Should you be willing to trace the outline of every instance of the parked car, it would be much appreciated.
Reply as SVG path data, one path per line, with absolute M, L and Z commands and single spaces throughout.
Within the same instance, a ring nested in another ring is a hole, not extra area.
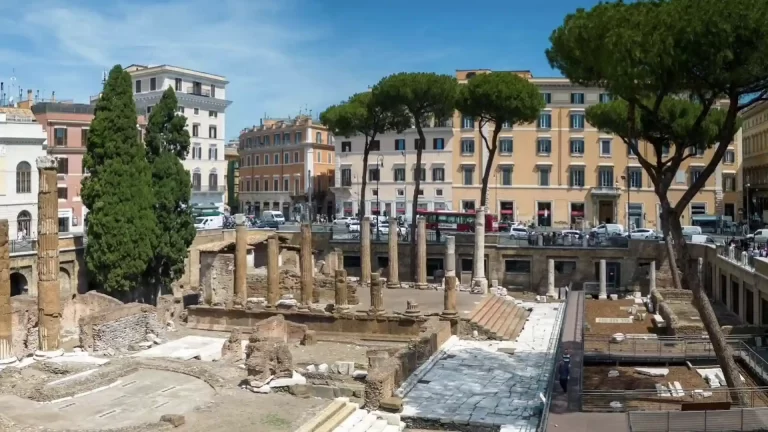
M 357 219 L 356 218 L 349 216 L 344 216 L 346 217 L 341 217 L 334 220 L 333 224 L 339 226 L 344 226 L 346 227 L 351 221 L 355 221 Z
M 768 229 L 760 229 L 751 234 L 750 234 L 746 236 L 748 240 L 758 243 L 767 243 L 768 241 Z
M 656 233 L 654 230 L 646 228 L 639 228 L 632 231 L 628 234 L 629 238 L 634 239 L 656 239 Z
M 511 238 L 527 239 L 528 238 L 530 234 L 530 230 L 527 228 L 523 226 L 511 226 L 509 232 Z
M 352 220 L 347 224 L 347 228 L 349 232 L 355 232 L 359 233 L 361 229 L 360 222 L 356 220 Z
M 277 211 L 272 211 L 266 210 L 262 212 L 262 215 L 261 219 L 263 222 L 267 222 L 271 221 L 276 222 L 281 225 L 285 224 L 285 220 L 284 216 L 281 212 Z
M 263 229 L 275 229 L 275 230 L 279 229 L 280 225 L 279 221 L 273 220 L 267 220 L 260 222 L 256 227 L 256 228 Z
M 591 230 L 596 234 L 608 236 L 617 235 L 621 235 L 624 233 L 624 229 L 623 225 L 617 224 L 601 224 Z

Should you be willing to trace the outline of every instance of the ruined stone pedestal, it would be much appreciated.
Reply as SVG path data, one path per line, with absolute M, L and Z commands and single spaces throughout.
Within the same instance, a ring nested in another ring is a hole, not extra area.
M 370 217 L 366 216 L 362 218 L 360 230 L 361 230 L 360 236 L 361 242 L 361 277 L 360 281 L 363 286 L 371 283 L 371 274 L 372 270 L 371 263 L 371 248 L 370 227 L 371 222 Z
M 370 287 L 371 299 L 371 305 L 369 310 L 369 314 L 374 315 L 380 315 L 385 313 L 385 310 L 383 306 L 383 300 L 382 281 L 378 273 L 371 273 L 371 283 Z
M 551 298 L 557 297 L 557 294 L 555 290 L 555 263 L 553 259 L 548 259 L 548 272 L 547 277 L 548 275 L 547 286 L 547 291 L 546 295 Z
M 309 309 L 313 299 L 314 281 L 313 272 L 312 233 L 310 224 L 304 223 L 301 227 L 300 261 L 301 293 L 299 309 L 305 310 Z
M 389 218 L 389 235 L 388 233 L 389 258 L 387 288 L 392 289 L 400 288 L 399 273 L 398 242 L 398 229 L 397 220 L 394 218 Z
M 345 270 L 337 269 L 334 276 L 335 300 L 335 308 L 341 311 L 345 311 L 349 309 L 348 300 L 347 274 Z
M 426 259 L 427 261 L 426 234 L 426 225 L 424 217 L 418 217 L 417 220 L 417 279 L 414 287 L 417 289 L 425 290 L 429 288 L 427 281 L 427 266 Z
M 412 300 L 407 300 L 405 315 L 410 317 L 414 317 L 422 315 L 421 314 L 418 303 Z
M 53 157 L 43 156 L 36 159 L 39 174 L 37 265 L 38 275 L 38 301 L 39 351 L 36 356 L 43 357 L 56 356 L 60 349 L 61 307 L 60 303 L 59 268 L 59 255 L 57 161 Z
M 336 255 L 337 265 L 337 269 L 343 269 L 345 268 L 344 263 L 344 258 L 343 251 L 339 248 L 334 248 L 334 251 Z
M 8 220 L 4 219 L 0 221 L 0 368 L 7 366 L 16 364 L 18 359 L 13 355 L 12 328 L 12 309 L 10 301 L 11 293 L 10 279 L 9 232 L 9 227 Z
M 599 260 L 599 299 L 603 300 L 607 299 L 607 275 L 606 260 Z
M 245 216 L 242 214 L 235 215 L 236 223 L 235 258 L 235 266 L 234 291 L 232 301 L 232 306 L 240 308 L 245 306 L 247 298 L 246 280 L 247 270 L 247 240 L 248 232 L 245 223 Z
M 652 261 L 650 264 L 649 269 L 649 287 L 650 291 L 655 290 L 656 288 L 656 261 Z
M 277 234 L 272 234 L 268 237 L 267 244 L 267 262 L 267 308 L 276 308 L 281 296 L 281 291 L 279 283 L 279 240 Z
M 441 314 L 441 317 L 449 319 L 458 317 L 458 313 L 456 304 L 457 298 L 457 279 L 455 275 L 451 275 L 445 277 L 444 304 L 444 309 Z
M 486 209 L 481 206 L 477 211 L 475 217 L 475 240 L 473 262 L 473 272 L 472 293 L 487 294 L 488 290 L 488 281 L 485 274 L 485 257 L 484 253 L 485 245 L 485 219 Z

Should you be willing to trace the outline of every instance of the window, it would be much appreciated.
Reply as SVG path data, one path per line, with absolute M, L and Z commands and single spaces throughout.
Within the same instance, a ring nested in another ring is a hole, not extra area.
M 290 153 L 286 152 L 283 155 L 283 163 L 286 164 L 290 164 L 291 162 L 290 157 Z M 287 188 L 286 189 L 287 191 Z
M 600 167 L 598 171 L 598 179 L 600 187 L 614 187 L 614 182 L 613 167 Z
M 422 205 L 426 206 L 422 209 L 427 210 L 428 208 L 428 204 L 424 203 L 420 203 L 418 204 L 421 208 Z M 418 191 L 418 195 L 420 196 L 424 196 L 424 192 L 423 189 L 419 189 Z
M 293 159 L 294 163 L 300 163 L 300 156 L 299 152 L 294 152 L 294 154 Z
M 403 189 L 397 189 L 397 196 L 404 196 L 405 192 L 405 190 Z M 404 204 L 402 203 L 398 203 L 398 209 L 400 206 L 399 204 Z
M 254 166 L 259 166 L 260 164 L 260 156 L 258 155 L 254 155 L 253 159 L 254 163 Z
M 209 126 L 209 138 L 217 138 L 217 130 L 216 126 Z
M 283 181 L 283 191 L 289 191 L 289 180 L 288 178 L 284 178 Z
M 642 188 L 642 169 L 633 168 L 628 170 L 629 172 L 629 188 Z
M 217 147 L 216 145 L 212 145 L 209 147 L 208 158 L 210 160 L 218 160 L 218 154 Z
M 342 153 L 349 152 L 351 152 L 351 141 L 342 141 L 341 145 L 341 149 Z
M 322 133 L 320 132 L 316 132 L 316 143 L 321 144 L 323 143 Z
M 435 196 L 441 197 L 442 195 L 443 197 L 443 190 L 439 188 L 435 189 Z M 437 202 L 435 205 L 437 206 Z M 438 209 L 436 206 L 436 210 Z
M 86 148 L 87 146 L 89 134 L 89 129 L 87 128 L 82 128 L 81 131 L 81 147 Z
M 194 107 L 193 112 L 195 116 L 199 115 L 199 108 L 195 108 Z
M 194 144 L 192 150 L 192 159 L 195 159 L 200 160 L 201 158 L 201 148 L 200 144 Z
M 24 210 L 18 214 L 17 219 L 17 233 L 21 234 L 25 237 L 31 233 L 31 223 L 32 219 L 31 215 L 28 211 Z
M 273 191 L 277 191 L 276 192 L 280 190 L 279 187 L 279 179 L 275 178 L 274 180 L 273 178 Z
M 735 152 L 732 150 L 726 150 L 724 157 L 724 163 L 728 164 L 732 164 L 735 163 Z
M 182 79 L 180 78 L 175 78 L 175 85 L 174 87 L 176 92 L 178 92 L 182 91 Z
M 216 191 L 218 188 L 218 177 L 216 172 L 214 171 L 209 173 L 209 177 L 208 182 L 210 192 L 211 191 Z
M 502 129 L 512 129 L 513 127 L 513 125 L 508 121 L 504 121 L 502 124 Z
M 283 144 L 286 145 L 290 144 L 290 136 L 292 136 L 288 133 L 284 133 L 283 136 L 282 141 L 283 139 Z
M 584 129 L 585 123 L 585 115 L 582 113 L 578 113 L 576 114 L 571 114 L 570 117 L 570 128 L 573 129 Z
M 301 190 L 300 185 L 300 180 L 301 179 L 298 178 L 294 179 L 294 191 L 292 191 L 296 194 L 300 193 Z M 350 181 L 350 186 L 351 184 L 351 179 Z
M 707 212 L 706 207 L 706 203 L 691 203 L 690 206 L 691 216 L 702 215 L 706 215 Z
M 547 138 L 538 138 L 537 141 L 537 152 L 538 154 L 549 155 L 551 152 L 551 139 Z
M 462 129 L 474 129 L 474 125 L 475 121 L 474 117 L 465 115 L 463 116 L 462 117 Z
M 394 181 L 397 182 L 405 182 L 406 180 L 405 168 L 395 168 L 394 171 Z
M 141 93 L 142 89 L 141 80 L 136 80 L 135 83 L 135 93 Z
M 506 259 L 505 262 L 505 273 L 530 274 L 531 270 L 531 260 Z
M 512 154 L 513 152 L 513 140 L 511 139 L 501 139 L 499 143 L 499 150 L 501 154 Z
M 344 187 L 351 187 L 352 183 L 352 173 L 350 168 L 343 168 L 341 171 L 341 182 L 342 182 L 341 186 Z
M 23 161 L 18 163 L 16 167 L 16 193 L 31 193 L 31 165 L 27 162 Z
M 473 154 L 475 150 L 474 149 L 475 145 L 474 140 L 470 139 L 463 139 L 461 142 L 461 150 L 462 154 Z
M 147 106 L 146 109 L 146 113 L 149 117 L 149 114 L 151 114 L 153 106 Z
M 433 149 L 436 150 L 444 150 L 445 148 L 445 143 L 444 138 L 434 138 L 433 141 Z
M 270 156 L 269 154 L 265 154 L 264 157 L 264 165 L 266 166 L 270 165 Z
M 264 136 L 262 138 L 265 146 L 270 146 L 270 137 L 268 136 Z
M 279 146 L 281 142 L 281 134 L 275 134 L 274 137 L 274 144 L 275 146 Z
M 441 168 L 433 168 L 432 171 L 432 181 L 436 182 L 440 182 L 445 181 L 445 172 L 444 168 L 440 167 Z
M 599 102 L 602 103 L 607 103 L 612 101 L 613 100 L 612 96 L 608 93 L 600 93 L 599 98 Z
M 280 165 L 280 155 L 281 154 L 277 153 L 273 155 L 273 165 Z
M 704 153 L 704 149 L 702 148 L 693 147 L 689 147 L 689 154 L 690 154 L 696 157 L 703 157 Z
M 736 191 L 736 180 L 734 176 L 732 175 L 724 175 L 723 178 L 724 187 L 725 191 L 732 191 L 730 192 Z
M 182 116 L 185 112 L 185 110 L 184 106 L 179 106 L 181 105 L 177 106 L 177 113 L 182 114 Z
M 571 167 L 569 173 L 569 185 L 572 187 L 585 187 L 585 171 L 584 167 Z
M 70 218 L 68 217 L 58 217 L 58 229 L 60 233 L 63 232 L 69 232 L 70 230 Z
M 320 163 L 322 162 L 322 153 L 323 152 L 319 151 L 317 153 L 317 162 Z
M 600 142 L 600 156 L 611 156 L 611 150 L 612 140 L 608 139 L 601 139 Z
M 378 140 L 373 140 L 369 142 L 369 148 L 371 152 L 376 152 L 380 151 L 380 141 Z
M 67 147 L 67 127 L 56 127 L 54 130 L 54 146 L 59 147 Z
M 580 139 L 571 139 L 570 144 L 570 151 L 571 155 L 583 155 L 584 153 L 584 140 Z
M 550 178 L 551 168 L 547 167 L 539 167 L 539 186 L 550 186 Z
M 419 175 L 420 179 L 420 181 L 426 181 L 426 169 L 422 167 L 423 168 L 415 168 L 414 171 L 414 182 L 416 179 L 417 174 Z
M 194 137 L 198 137 L 199 135 L 199 130 L 200 126 L 196 124 L 193 124 L 192 129 L 192 136 Z
M 56 158 L 57 164 L 57 173 L 60 174 L 64 174 L 64 175 L 68 174 L 68 158 L 60 157 L 62 158 Z
M 698 179 L 702 172 L 702 170 L 698 168 L 692 168 L 690 171 L 690 182 L 689 186 L 692 186 L 694 182 Z
M 216 89 L 215 85 L 211 84 L 210 89 L 210 97 L 215 98 L 216 96 Z
M 543 93 L 542 94 L 543 99 L 545 103 L 546 104 L 550 104 L 552 100 L 551 93 L 547 92 Z
M 58 199 L 61 200 L 67 200 L 68 194 L 68 192 L 67 187 L 58 187 L 57 193 L 58 195 Z
M 394 147 L 395 151 L 404 151 L 406 143 L 405 144 L 405 139 L 395 139 L 394 142 Z
M 417 138 L 415 139 L 414 140 L 414 148 L 417 150 L 425 150 L 425 146 L 423 142 L 419 139 L 421 138 Z
M 156 89 L 156 78 L 150 78 L 150 91 L 155 91 Z
M 298 144 L 302 143 L 303 142 L 302 137 L 302 132 L 296 132 L 295 135 L 295 143 Z
M 368 181 L 380 181 L 380 170 L 377 166 L 373 168 L 369 168 L 368 171 Z
M 570 97 L 571 103 L 572 104 L 580 104 L 578 105 L 584 104 L 584 93 L 571 93 Z
M 463 185 L 473 185 L 474 168 L 472 167 L 464 167 L 463 170 Z
M 549 113 L 541 113 L 538 122 L 537 127 L 541 129 L 550 129 L 551 127 L 551 114 Z
M 200 191 L 201 189 L 202 178 L 200 172 L 193 172 L 192 177 L 192 189 L 196 191 Z
M 500 171 L 501 175 L 501 184 L 504 186 L 511 186 L 512 184 L 512 168 L 510 167 L 502 167 Z
M 378 196 L 378 190 L 377 188 L 373 188 L 372 191 L 372 195 L 374 196 Z

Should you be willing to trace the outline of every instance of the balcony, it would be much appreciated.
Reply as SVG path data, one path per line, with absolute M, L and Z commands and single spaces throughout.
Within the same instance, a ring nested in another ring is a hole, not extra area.
M 621 188 L 613 186 L 596 186 L 591 188 L 591 193 L 593 196 L 614 197 L 619 197 L 622 192 Z
M 211 97 L 211 93 L 210 89 L 203 89 L 198 87 L 192 86 L 188 86 L 186 89 L 186 93 L 188 94 L 205 97 Z
M 219 185 L 208 185 L 192 184 L 192 193 L 223 193 L 227 186 Z

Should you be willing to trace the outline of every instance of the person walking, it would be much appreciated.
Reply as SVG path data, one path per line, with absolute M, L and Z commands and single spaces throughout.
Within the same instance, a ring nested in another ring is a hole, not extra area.
M 567 389 L 570 372 L 570 355 L 566 352 L 563 356 L 562 360 L 559 363 L 557 368 L 559 380 L 560 385 L 564 393 L 567 393 Z

